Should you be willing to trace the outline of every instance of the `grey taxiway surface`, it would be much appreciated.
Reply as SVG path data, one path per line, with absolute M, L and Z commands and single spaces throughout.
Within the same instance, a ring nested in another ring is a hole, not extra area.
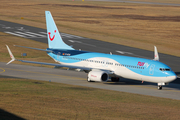
M 142 83 L 138 81 L 134 81 L 126 79 L 121 79 L 121 81 L 117 83 L 111 82 L 94 82 L 90 83 L 86 81 L 87 74 L 83 72 L 79 72 L 67 70 L 55 69 L 51 68 L 39 67 L 23 65 L 14 64 L 6 65 L 6 63 L 0 62 L 0 76 L 3 77 L 10 77 L 23 78 L 30 79 L 47 81 L 63 83 L 67 84 L 83 86 L 97 88 L 109 90 L 119 91 L 145 95 L 160 97 L 173 99 L 180 100 L 180 84 L 174 84 L 172 83 L 165 87 L 163 87 L 163 90 L 157 90 L 157 85 L 152 83 Z
M 16 77 L 21 78 L 25 78 L 39 80 L 43 80 L 55 82 L 59 82 L 69 84 L 78 85 L 97 88 L 127 92 L 154 96 L 167 98 L 176 99 L 180 100 L 180 85 L 175 83 L 179 83 L 179 79 L 172 83 L 168 86 L 164 87 L 162 91 L 157 91 L 157 85 L 152 83 L 147 83 L 141 84 L 141 82 L 137 81 L 123 79 L 118 83 L 113 83 L 109 82 L 105 83 L 99 83 L 97 82 L 93 83 L 89 83 L 85 81 L 87 76 L 85 73 L 81 72 L 68 71 L 50 68 L 38 67 L 11 64 L 8 66 L 5 65 L 5 63 L 0 63 L 0 75 Z M 96 52 L 100 52 L 107 53 L 111 52 L 114 54 L 124 55 L 138 57 L 143 57 L 153 59 L 153 52 L 139 49 L 110 43 L 77 36 L 64 33 L 61 33 L 63 40 L 69 45 L 73 45 L 74 49 L 79 49 Z M 41 42 L 47 43 L 46 30 L 29 26 L 14 23 L 0 20 L 0 31 L 3 32 L 8 33 L 8 35 L 14 35 Z M 160 54 L 160 61 L 170 66 L 176 74 L 180 74 L 180 58 L 173 56 L 164 54 Z M 32 45 L 27 47 L 33 47 Z M 2 36 L 5 37 L 7 36 Z M 152 48 L 153 50 L 153 45 Z

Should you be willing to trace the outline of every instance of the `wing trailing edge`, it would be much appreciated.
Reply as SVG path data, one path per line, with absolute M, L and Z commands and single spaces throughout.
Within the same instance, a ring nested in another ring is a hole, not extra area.
M 50 50 L 35 48 L 23 46 L 15 45 L 13 46 L 19 47 L 31 49 L 43 51 L 48 52 L 54 52 Z

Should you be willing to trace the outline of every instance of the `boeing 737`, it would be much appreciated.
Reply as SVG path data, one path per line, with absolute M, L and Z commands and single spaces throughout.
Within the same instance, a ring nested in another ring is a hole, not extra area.
M 48 48 L 46 49 L 41 49 L 29 47 L 19 46 L 17 47 L 22 47 L 27 48 L 44 51 L 53 59 L 59 64 L 30 61 L 21 60 L 15 59 L 15 58 L 7 45 L 6 45 L 11 58 L 11 59 L 12 60 L 7 63 L 8 64 L 16 60 L 27 63 L 41 64 L 45 65 L 49 65 L 59 67 L 65 67 L 70 69 L 74 69 L 79 71 L 83 71 L 89 74 L 87 76 L 87 81 L 90 82 L 98 81 L 99 82 L 106 82 L 110 79 L 113 82 L 118 82 L 120 78 L 124 78 L 142 81 L 152 82 L 158 84 L 158 89 L 161 90 L 163 85 L 165 85 L 174 80 L 177 78 L 176 74 L 174 73 L 170 67 L 163 63 L 159 62 L 159 57 L 158 52 L 156 47 L 154 45 L 154 59 L 147 59 L 143 58 L 133 57 L 118 55 L 108 54 L 102 53 L 92 52 L 77 50 L 68 45 L 63 41 L 55 23 L 50 11 L 45 11 L 47 30 L 48 44 Z

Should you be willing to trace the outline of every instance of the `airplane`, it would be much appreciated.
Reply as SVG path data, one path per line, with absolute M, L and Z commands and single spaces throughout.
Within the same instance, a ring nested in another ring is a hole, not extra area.
M 45 11 L 47 31 L 48 43 L 48 48 L 46 49 L 41 49 L 29 47 L 15 45 L 15 46 L 20 47 L 38 50 L 47 52 L 47 53 L 53 60 L 59 64 L 52 63 L 48 63 L 32 61 L 28 61 L 15 59 L 15 58 L 12 53 L 8 46 L 6 45 L 11 58 L 11 61 L 8 62 L 7 65 L 16 60 L 21 62 L 39 64 L 48 65 L 58 67 L 65 67 L 71 69 L 73 69 L 79 71 L 83 71 L 86 73 L 88 73 L 87 77 L 87 81 L 90 82 L 106 82 L 110 79 L 113 82 L 118 82 L 120 78 L 124 78 L 142 81 L 157 83 L 158 87 L 158 90 L 161 90 L 163 86 L 176 79 L 177 77 L 170 67 L 165 64 L 161 62 L 159 62 L 159 57 L 158 52 L 156 46 L 154 46 L 154 59 L 149 59 L 134 57 L 119 55 L 101 53 L 78 50 L 76 50 L 68 45 L 63 41 L 55 23 L 50 11 Z

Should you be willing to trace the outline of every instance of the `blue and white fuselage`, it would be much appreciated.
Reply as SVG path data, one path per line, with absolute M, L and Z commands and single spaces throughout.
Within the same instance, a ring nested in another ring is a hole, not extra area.
M 164 85 L 176 79 L 176 75 L 175 74 L 171 69 L 170 67 L 160 62 L 159 63 L 159 58 L 156 46 L 155 49 L 154 58 L 153 60 L 141 58 L 124 56 L 120 55 L 116 55 L 100 53 L 84 51 L 76 50 L 70 46 L 65 43 L 63 41 L 50 12 L 51 11 L 45 11 L 46 18 L 47 32 L 48 43 L 48 47 L 46 50 L 42 49 L 26 47 L 25 48 L 35 49 L 37 50 L 46 51 L 49 56 L 59 63 L 59 64 L 50 63 L 46 63 L 30 61 L 19 60 L 19 61 L 29 63 L 42 64 L 63 67 L 84 71 L 89 74 L 88 75 L 87 80 L 88 82 L 95 81 L 103 81 L 103 82 L 107 81 L 110 77 L 112 82 L 118 82 L 121 77 L 130 79 L 151 82 L 158 83 L 158 89 L 162 89 L 162 85 Z M 8 46 L 7 46 L 10 56 L 12 59 L 8 64 L 15 60 L 16 60 L 10 50 Z M 24 46 L 20 46 L 18 47 L 22 47 Z
M 100 53 L 91 52 L 74 50 L 57 50 L 49 49 L 47 50 L 52 50 L 55 52 L 47 54 L 52 57 L 56 62 L 58 62 L 63 65 L 79 66 L 84 67 L 95 69 L 111 71 L 113 71 L 113 73 L 109 76 L 116 77 L 121 77 L 138 80 L 151 82 L 160 83 L 168 83 L 177 78 L 175 74 L 171 69 L 170 67 L 158 61 L 141 58 L 132 57 L 117 55 L 115 55 Z

